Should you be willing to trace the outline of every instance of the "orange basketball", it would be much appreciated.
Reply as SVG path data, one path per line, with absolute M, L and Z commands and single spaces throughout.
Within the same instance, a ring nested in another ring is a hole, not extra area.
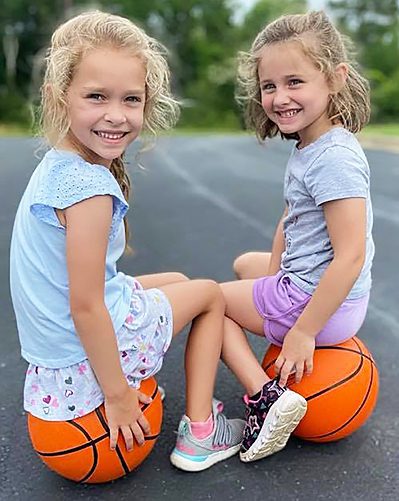
M 92 483 L 107 482 L 118 478 L 128 473 L 141 464 L 151 451 L 160 433 L 162 421 L 162 403 L 156 380 L 152 377 L 142 382 L 141 391 L 153 398 L 151 404 L 141 404 L 141 408 L 151 427 L 151 434 L 145 437 L 145 444 L 140 447 L 136 442 L 132 451 L 127 452 L 123 437 L 119 434 L 117 446 L 114 451 L 110 451 L 109 434 L 109 429 L 105 419 L 104 404 L 86 416 L 69 421 L 45 421 L 28 414 L 28 427 L 30 436 L 34 449 L 49 468 L 64 477 L 77 482 Z
M 302 381 L 298 384 L 289 381 L 287 386 L 307 399 L 308 411 L 294 432 L 297 437 L 314 442 L 326 442 L 339 440 L 349 435 L 363 425 L 372 412 L 376 404 L 378 394 L 379 380 L 377 368 L 370 352 L 361 340 L 355 337 L 339 345 L 316 347 L 314 355 L 314 369 L 311 375 L 303 377 Z M 269 377 L 275 377 L 274 363 L 280 352 L 280 348 L 271 344 L 265 355 L 262 365 Z

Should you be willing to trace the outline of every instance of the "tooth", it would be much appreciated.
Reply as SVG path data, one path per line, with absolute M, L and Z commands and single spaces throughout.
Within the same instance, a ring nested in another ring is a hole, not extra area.
M 123 137 L 123 133 L 119 134 L 114 133 L 116 134 L 102 132 L 98 132 L 98 133 L 100 136 L 101 137 L 109 139 L 119 139 Z

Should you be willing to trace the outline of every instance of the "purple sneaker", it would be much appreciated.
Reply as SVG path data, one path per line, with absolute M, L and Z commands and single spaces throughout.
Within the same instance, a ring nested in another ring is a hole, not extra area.
M 246 396 L 244 400 L 246 404 L 246 425 L 244 431 L 244 437 L 241 445 L 240 454 L 241 461 L 246 462 L 254 461 L 263 458 L 281 450 L 285 447 L 290 435 L 306 412 L 307 406 L 306 400 L 299 394 L 279 385 L 275 379 L 265 384 L 259 394 L 259 398 L 255 401 L 250 399 Z

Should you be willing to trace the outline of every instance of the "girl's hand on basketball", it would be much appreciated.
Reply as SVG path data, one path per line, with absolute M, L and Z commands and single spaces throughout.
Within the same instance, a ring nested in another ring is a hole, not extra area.
M 117 443 L 119 432 L 121 432 L 125 441 L 127 450 L 133 450 L 134 438 L 140 446 L 145 443 L 144 435 L 150 433 L 150 427 L 148 422 L 140 408 L 140 403 L 151 403 L 151 398 L 143 393 L 128 386 L 123 394 L 117 398 L 105 398 L 105 410 L 109 428 L 110 428 L 110 445 L 111 449 L 115 449 Z
M 275 363 L 275 370 L 278 375 L 279 373 L 279 384 L 285 386 L 291 373 L 295 373 L 295 382 L 299 383 L 302 379 L 304 372 L 309 375 L 313 370 L 313 357 L 315 346 L 315 339 L 314 337 L 296 329 L 294 325 L 286 335 L 284 340 L 282 349 Z

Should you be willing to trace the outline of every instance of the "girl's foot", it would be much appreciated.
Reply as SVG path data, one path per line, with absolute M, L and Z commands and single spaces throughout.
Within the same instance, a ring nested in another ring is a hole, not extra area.
M 192 472 L 205 470 L 214 464 L 235 455 L 240 449 L 245 421 L 238 419 L 227 419 L 222 413 L 223 405 L 220 401 L 213 399 L 212 411 L 213 421 L 213 429 L 211 433 L 208 437 L 201 439 L 196 438 L 193 434 L 191 428 L 190 420 L 187 416 L 183 416 L 179 425 L 177 443 L 170 457 L 171 463 L 176 467 L 183 470 Z
M 246 397 L 246 425 L 244 431 L 244 438 L 241 446 L 240 455 L 241 461 L 246 462 L 254 461 L 265 457 L 275 453 L 284 448 L 292 432 L 297 426 L 299 422 L 306 413 L 307 403 L 305 399 L 299 394 L 279 385 L 275 379 L 265 384 L 260 392 L 251 398 Z

